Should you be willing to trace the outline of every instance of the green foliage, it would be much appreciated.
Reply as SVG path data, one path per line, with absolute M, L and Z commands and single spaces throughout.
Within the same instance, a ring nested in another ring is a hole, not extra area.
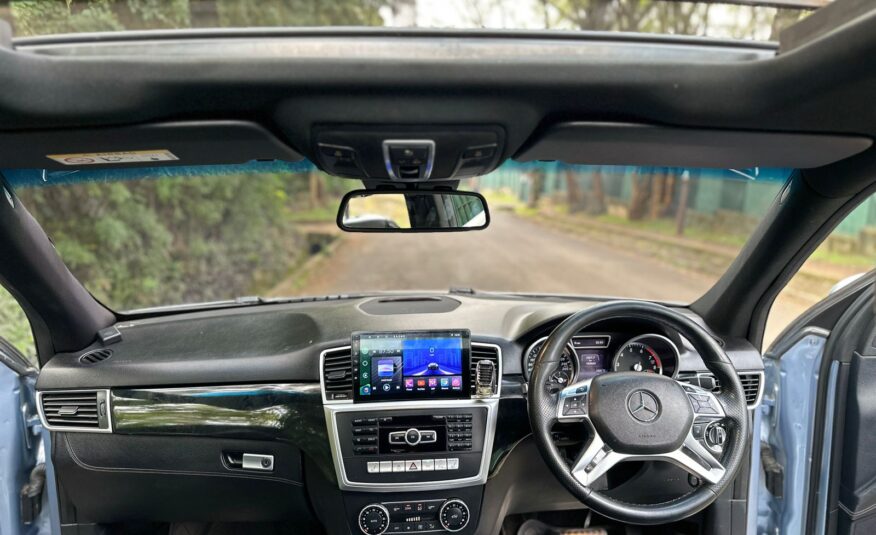
M 23 311 L 17 301 L 0 285 L 0 337 L 4 338 L 20 351 L 36 368 L 37 362 L 34 343 L 30 325 Z
M 323 220 L 333 213 L 341 194 L 355 183 L 323 176 L 260 174 L 242 174 L 222 176 L 174 177 L 149 180 L 90 183 L 17 190 L 17 194 L 52 239 L 68 267 L 98 299 L 115 308 L 128 309 L 177 303 L 201 302 L 255 293 L 258 289 L 274 285 L 288 275 L 289 270 L 309 254 L 307 238 L 296 224 L 299 213 L 318 214 Z
M 417 12 L 417 0 L 80 0 L 12 0 L 9 8 L 15 35 L 22 36 L 75 32 L 230 27 L 380 26 L 387 24 L 380 13 Z M 523 27 L 516 17 L 521 13 L 531 13 L 546 28 L 663 33 L 761 39 L 777 39 L 780 31 L 800 20 L 808 11 L 757 6 L 729 5 L 703 0 L 694 2 L 659 0 L 476 0 L 455 2 L 446 1 L 446 9 L 455 15 L 442 14 L 435 6 L 425 10 L 435 19 L 422 21 L 426 26 L 441 27 L 450 25 L 478 28 L 497 18 L 508 21 L 508 28 Z M 0 6 L 0 17 L 5 9 Z
M 393 0 L 223 0 L 201 1 L 181 0 L 12 0 L 9 8 L 15 35 L 20 36 L 86 32 L 217 27 L 325 26 L 330 25 L 381 26 L 383 22 L 378 11 L 383 6 L 391 4 Z

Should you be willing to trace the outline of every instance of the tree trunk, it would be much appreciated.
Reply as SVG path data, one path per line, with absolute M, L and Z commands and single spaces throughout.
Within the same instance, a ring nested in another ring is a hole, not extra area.
M 581 207 L 582 202 L 581 197 L 581 193 L 577 179 L 577 174 L 571 170 L 568 170 L 565 175 L 566 180 L 567 200 L 569 213 L 573 213 L 579 210 Z
M 591 180 L 591 192 L 588 201 L 587 212 L 592 215 L 601 215 L 607 212 L 602 173 L 601 167 L 593 173 Z
M 653 180 L 653 176 L 650 170 L 648 171 L 635 173 L 632 178 L 632 193 L 628 210 L 628 219 L 633 221 L 644 219 L 648 212 L 649 201 L 651 196 L 651 185 Z
M 655 219 L 668 216 L 673 197 L 674 177 L 671 172 L 664 170 L 654 177 L 651 188 L 650 209 L 649 217 Z
M 545 174 L 541 171 L 535 171 L 530 174 L 530 192 L 527 207 L 533 209 L 537 207 L 540 198 L 544 183 Z
M 689 200 L 690 183 L 689 172 L 684 170 L 681 177 L 681 187 L 679 196 L 679 200 L 676 212 L 676 235 L 683 236 L 685 227 L 687 207 Z
M 321 207 L 322 203 L 322 198 L 321 183 L 319 175 L 313 171 L 309 175 L 309 197 L 311 210 Z

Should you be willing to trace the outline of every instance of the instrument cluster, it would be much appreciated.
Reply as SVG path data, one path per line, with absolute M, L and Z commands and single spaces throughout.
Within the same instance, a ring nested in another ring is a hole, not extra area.
M 562 356 L 561 364 L 548 380 L 548 385 L 560 387 L 605 373 L 627 371 L 658 374 L 674 377 L 677 372 L 680 355 L 676 343 L 663 334 L 649 333 L 635 335 L 630 333 L 586 333 L 582 332 L 572 338 L 565 347 Z M 534 363 L 548 337 L 542 337 L 529 345 L 524 354 L 523 370 L 526 381 L 530 379 Z

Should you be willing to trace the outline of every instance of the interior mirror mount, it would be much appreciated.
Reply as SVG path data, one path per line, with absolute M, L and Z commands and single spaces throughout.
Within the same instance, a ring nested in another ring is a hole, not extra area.
M 480 230 L 488 227 L 490 219 L 486 201 L 480 193 L 456 191 L 424 191 L 358 190 L 346 194 L 341 202 L 337 218 L 337 225 L 343 230 L 353 232 L 446 232 Z

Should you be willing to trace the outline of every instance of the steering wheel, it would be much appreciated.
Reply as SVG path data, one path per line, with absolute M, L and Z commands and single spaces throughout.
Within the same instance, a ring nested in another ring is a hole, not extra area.
M 673 522 L 697 513 L 712 503 L 731 483 L 743 460 L 748 439 L 749 423 L 745 396 L 734 366 L 720 346 L 701 326 L 680 313 L 663 306 L 646 302 L 618 301 L 595 306 L 576 313 L 564 321 L 550 334 L 535 360 L 528 390 L 529 412 L 534 438 L 545 461 L 559 480 L 576 497 L 595 512 L 622 522 L 649 525 Z M 677 331 L 691 342 L 722 387 L 719 394 L 660 375 L 637 372 L 606 373 L 568 386 L 554 393 L 544 385 L 559 365 L 564 348 L 576 333 L 595 322 L 616 318 L 630 318 L 651 321 Z M 594 482 L 619 462 L 632 461 L 667 461 L 679 466 L 700 480 L 701 484 L 689 493 L 667 502 L 652 504 L 630 503 L 591 488 Z M 556 422 L 574 422 L 589 427 L 590 441 L 570 467 L 551 438 L 551 429 Z

